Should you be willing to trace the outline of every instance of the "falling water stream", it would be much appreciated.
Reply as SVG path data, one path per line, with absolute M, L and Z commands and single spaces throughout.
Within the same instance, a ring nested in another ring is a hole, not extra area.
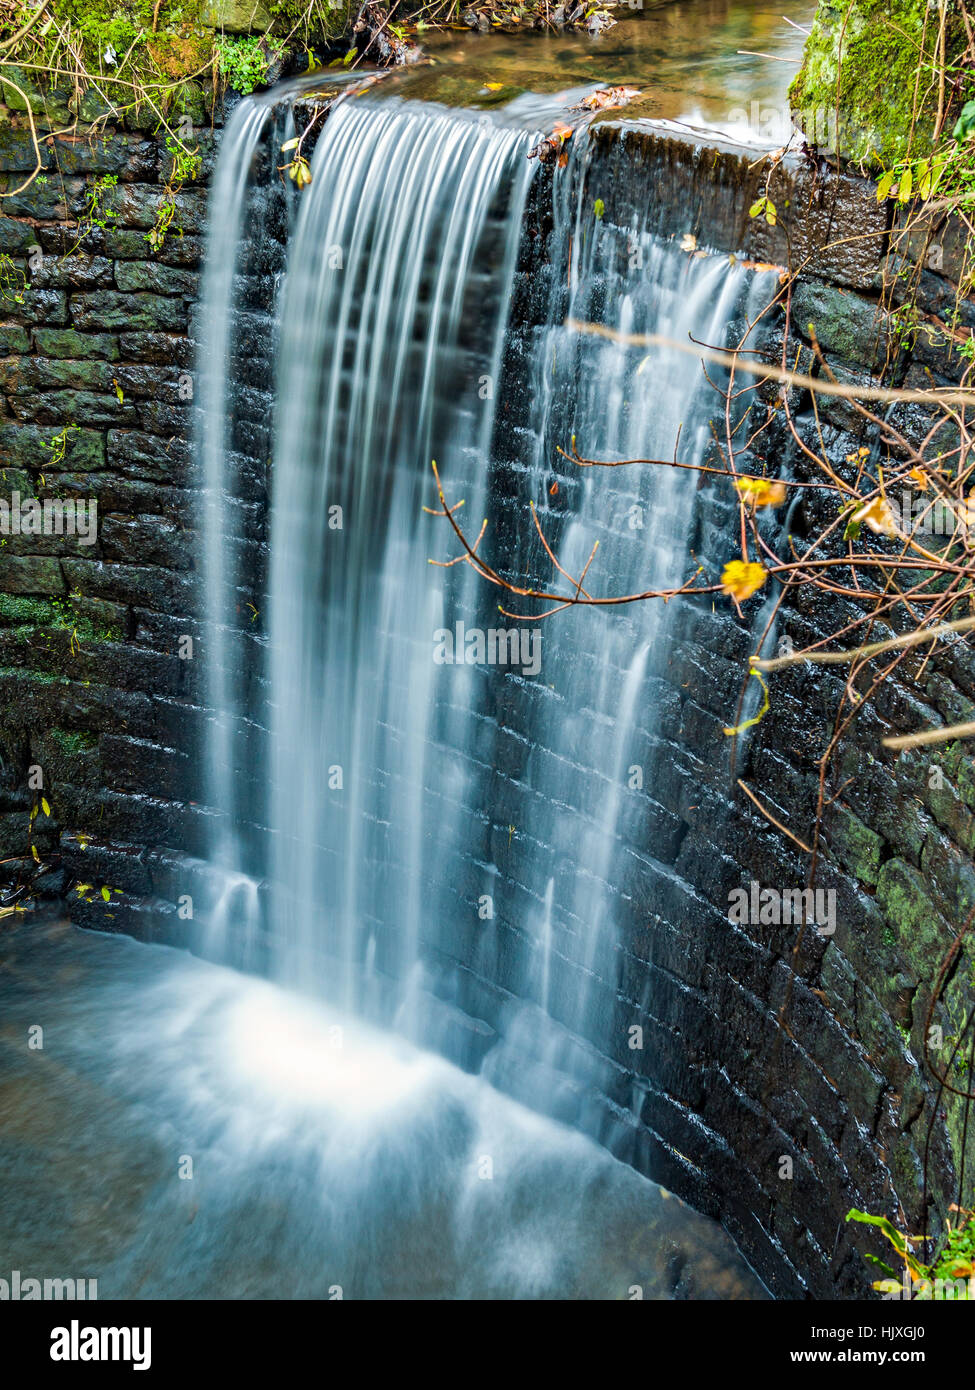
M 438 507 L 430 460 L 437 459 L 448 500 L 491 561 L 543 588 L 559 581 L 534 527 L 529 502 L 568 575 L 579 576 L 600 541 L 588 584 L 606 594 L 678 585 L 687 578 L 695 480 L 674 470 L 634 470 L 606 487 L 606 470 L 576 470 L 557 453 L 571 441 L 598 457 L 703 458 L 715 403 L 695 361 L 662 347 L 642 355 L 567 327 L 569 317 L 632 333 L 723 343 L 768 297 L 760 275 L 633 228 L 608 228 L 594 212 L 585 132 L 554 179 L 527 156 L 549 116 L 521 102 L 489 115 L 376 94 L 336 101 L 312 153 L 312 183 L 288 210 L 287 259 L 265 335 L 274 388 L 267 609 L 250 631 L 242 609 L 260 607 L 242 536 L 238 325 L 246 309 L 242 246 L 260 236 L 260 204 L 249 197 L 256 163 L 294 127 L 268 98 L 243 101 L 222 138 L 207 259 L 201 368 L 209 725 L 205 762 L 216 889 L 199 944 L 202 954 L 269 975 L 270 982 L 172 951 L 60 932 L 19 943 L 6 970 L 19 991 L 0 1031 L 4 1051 L 32 1018 L 44 975 L 61 978 L 61 1065 L 41 1062 L 34 1120 L 18 1116 L 14 1086 L 0 1088 L 4 1160 L 61 1212 L 43 1236 L 13 1218 L 18 1262 L 101 1275 L 105 1294 L 362 1297 L 757 1297 L 763 1293 L 721 1232 L 547 1113 L 578 1127 L 631 1015 L 623 924 L 647 914 L 634 884 L 654 856 L 656 692 L 670 642 L 668 609 L 646 602 L 609 614 L 576 609 L 539 622 L 498 614 L 499 594 L 456 558 L 459 546 Z M 467 632 L 524 627 L 515 663 L 442 658 L 462 622 Z M 44 1125 L 73 1114 L 87 1195 L 67 1175 L 68 1153 L 44 1150 Z M 523 239 L 527 216 L 542 207 L 549 224 L 543 257 Z M 102 1192 L 126 1191 L 111 1228 L 95 1227 Z M 99 1122 L 125 1133 L 107 1165 L 99 1155 Z M 196 1166 L 193 1185 L 170 1181 L 185 1156 Z

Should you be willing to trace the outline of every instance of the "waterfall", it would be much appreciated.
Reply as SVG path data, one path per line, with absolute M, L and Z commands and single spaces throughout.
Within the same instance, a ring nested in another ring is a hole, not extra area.
M 202 573 L 206 597 L 206 699 L 212 715 L 206 737 L 205 770 L 208 803 L 222 812 L 211 837 L 210 854 L 216 876 L 205 944 L 211 954 L 226 954 L 228 936 L 243 923 L 255 921 L 257 881 L 240 869 L 236 842 L 238 789 L 234 770 L 240 766 L 233 743 L 247 712 L 241 680 L 234 670 L 234 636 L 239 632 L 242 577 L 239 549 L 239 508 L 235 499 L 232 416 L 235 379 L 234 339 L 239 330 L 237 285 L 244 258 L 251 171 L 271 114 L 267 105 L 251 99 L 240 104 L 226 131 L 210 198 L 220 214 L 210 220 L 201 311 L 200 390 L 202 403 L 197 434 L 205 501 Z
M 711 442 L 711 417 L 724 415 L 719 389 L 728 378 L 673 347 L 633 350 L 625 336 L 657 335 L 676 344 L 692 340 L 722 347 L 738 340 L 770 297 L 768 280 L 729 258 L 662 240 L 639 222 L 623 229 L 605 225 L 594 211 L 601 175 L 583 136 L 577 135 L 563 186 L 557 189 L 550 257 L 557 271 L 542 303 L 536 305 L 528 376 L 532 383 L 526 428 L 507 433 L 494 473 L 516 477 L 522 508 L 530 500 L 568 575 L 580 576 L 599 542 L 586 584 L 595 594 L 624 595 L 679 586 L 691 577 L 697 474 L 665 467 L 577 468 L 558 454 L 574 440 L 581 455 L 603 460 L 654 459 L 700 465 Z M 656 794 L 655 777 L 668 754 L 661 724 L 661 680 L 677 640 L 672 606 L 653 600 L 610 610 L 583 608 L 546 620 L 542 689 L 517 792 L 530 817 L 521 872 L 511 875 L 503 913 L 517 914 L 525 890 L 540 907 L 527 915 L 526 955 L 544 959 L 543 1019 L 530 1004 L 520 1007 L 484 1067 L 491 1078 L 532 1105 L 544 1104 L 567 1076 L 608 1093 L 614 1084 L 604 1059 L 631 1062 L 630 1028 L 650 1012 L 649 973 L 634 958 L 647 958 L 654 880 L 669 857 L 660 842 L 684 834 Z M 526 518 L 512 567 L 546 587 L 558 577 Z M 598 323 L 617 332 L 616 338 L 579 335 L 566 321 Z M 578 1121 L 581 1098 L 561 1095 L 555 1108 Z M 489 974 L 493 965 L 487 945 L 480 969 Z M 547 874 L 555 874 L 554 910 Z
M 210 795 L 228 879 L 218 937 L 237 936 L 237 957 L 267 960 L 272 975 L 442 1051 L 538 1108 L 582 1124 L 586 1087 L 609 1095 L 629 1066 L 628 1025 L 647 1003 L 627 966 L 653 910 L 648 881 L 678 829 L 653 793 L 662 732 L 658 694 L 672 639 L 670 608 L 656 602 L 563 612 L 540 623 L 498 614 L 499 592 L 454 559 L 460 548 L 438 508 L 430 461 L 436 459 L 457 517 L 496 567 L 542 589 L 559 582 L 527 509 L 530 501 L 565 570 L 577 576 L 600 541 L 587 586 L 597 594 L 627 594 L 687 580 L 698 476 L 669 468 L 580 469 L 558 454 L 574 437 L 583 455 L 702 461 L 720 402 L 693 356 L 661 347 L 645 353 L 573 330 L 566 319 L 594 320 L 614 330 L 726 344 L 764 301 L 762 279 L 729 260 L 659 239 L 647 218 L 623 229 L 601 219 L 597 167 L 583 132 L 574 138 L 568 168 L 542 171 L 528 154 L 538 135 L 523 123 L 373 96 L 337 103 L 325 120 L 288 247 L 287 271 L 278 297 L 265 711 L 232 707 L 219 673 L 209 688 L 221 715 L 210 738 Z M 208 529 L 210 627 L 226 635 L 238 595 L 226 560 L 236 515 L 219 458 L 225 431 L 227 342 L 214 332 L 205 449 L 210 494 L 223 516 Z M 228 212 L 207 293 L 212 314 L 233 295 L 233 235 L 240 235 L 241 182 L 263 123 L 239 114 L 220 159 Z M 256 804 L 243 804 L 227 730 L 242 718 L 268 725 Z M 501 628 L 524 630 L 505 665 L 450 645 Z M 270 878 L 269 905 L 238 877 Z M 220 673 L 233 665 L 218 642 L 209 657 Z M 247 862 L 255 834 L 268 847 Z
M 430 824 L 432 801 L 463 800 L 474 788 L 456 785 L 431 733 L 436 701 L 431 637 L 445 622 L 443 591 L 428 563 L 440 540 L 422 506 L 433 500 L 429 462 L 436 452 L 485 451 L 492 417 L 478 397 L 478 382 L 494 376 L 530 167 L 526 161 L 527 133 L 419 107 L 347 104 L 331 114 L 313 158 L 313 176 L 294 235 L 283 304 L 276 421 L 270 579 L 271 686 L 274 705 L 269 823 L 275 830 L 272 938 L 280 974 L 295 981 L 315 975 L 341 985 L 340 999 L 350 1008 L 362 1008 L 361 964 L 368 953 L 381 974 L 403 976 L 418 955 L 429 850 L 450 853 L 450 826 Z

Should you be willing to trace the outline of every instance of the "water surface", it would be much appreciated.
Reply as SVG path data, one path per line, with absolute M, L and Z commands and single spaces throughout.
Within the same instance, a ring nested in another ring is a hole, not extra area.
M 816 9 L 815 3 L 786 4 L 781 0 L 683 0 L 620 14 L 618 25 L 595 39 L 584 33 L 488 33 L 450 31 L 420 36 L 425 52 L 435 60 L 435 67 L 414 69 L 399 81 L 409 96 L 470 105 L 508 105 L 521 91 L 545 94 L 602 85 L 625 85 L 640 89 L 641 99 L 627 108 L 626 115 L 671 121 L 744 139 L 783 143 L 791 132 L 787 89 L 798 69 L 806 33 Z
M 545 1121 L 441 1060 L 283 990 L 179 952 L 64 926 L 27 926 L 5 934 L 0 994 L 0 1276 L 97 1278 L 99 1298 L 335 1298 L 592 1299 L 753 1299 L 765 1295 L 723 1231 L 574 1132 Z M 27 1045 L 40 1025 L 43 1048 Z

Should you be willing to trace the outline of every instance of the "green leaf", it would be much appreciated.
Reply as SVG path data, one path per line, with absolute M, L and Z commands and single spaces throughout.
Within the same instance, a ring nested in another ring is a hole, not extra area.
M 286 152 L 297 147 L 300 143 L 300 137 L 296 137 L 284 143 L 281 147 L 281 152 Z
M 749 218 L 755 218 L 763 214 L 765 210 L 766 199 L 763 197 L 756 200 L 749 209 Z
M 45 816 L 50 818 L 51 813 L 49 804 L 46 799 L 47 798 L 41 797 L 41 806 Z
M 908 202 L 911 196 L 913 184 L 913 176 L 911 168 L 909 164 L 905 169 L 899 184 L 897 196 L 898 201 L 902 204 Z
M 878 202 L 882 202 L 886 200 L 889 195 L 896 176 L 896 171 L 892 170 L 884 174 L 878 182 L 876 198 Z
M 933 157 L 931 163 L 932 174 L 931 183 L 931 193 L 933 194 L 937 189 L 939 183 L 948 165 L 948 161 L 946 156 L 939 154 Z
M 975 132 L 975 101 L 969 101 L 963 107 L 953 131 L 953 138 L 960 141 L 969 139 Z
M 874 1216 L 857 1209 L 852 1209 L 846 1216 L 846 1222 L 851 1220 L 878 1227 L 901 1257 L 907 1257 L 909 1253 L 906 1237 L 894 1227 L 887 1217 Z
M 111 895 L 111 891 L 108 887 L 103 885 L 101 889 L 101 895 L 104 901 L 109 902 Z
M 605 205 L 603 199 L 595 199 L 593 206 L 593 212 L 597 220 L 601 220 L 603 217 L 605 209 Z

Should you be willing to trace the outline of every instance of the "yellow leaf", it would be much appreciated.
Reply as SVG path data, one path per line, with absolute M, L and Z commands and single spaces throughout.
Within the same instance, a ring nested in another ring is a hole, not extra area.
M 43 796 L 41 799 L 41 805 L 44 815 L 49 818 L 51 814 L 49 803 Z
M 928 476 L 923 469 L 917 467 L 910 470 L 909 476 L 921 492 L 927 491 L 929 487 L 929 480 Z
M 967 501 L 956 504 L 952 508 L 960 526 L 967 528 L 975 528 L 975 500 L 971 492 Z
M 721 578 L 721 590 L 734 599 L 736 603 L 745 601 L 762 587 L 767 576 L 765 569 L 756 562 L 747 562 L 735 560 L 728 563 L 724 568 Z
M 781 506 L 786 500 L 786 485 L 781 481 L 742 475 L 734 479 L 736 490 L 741 500 L 755 508 L 770 506 L 775 507 Z
M 896 521 L 887 500 L 881 495 L 854 511 L 851 521 L 855 524 L 866 524 L 873 533 L 894 537 L 899 533 Z
M 750 674 L 758 680 L 762 687 L 764 693 L 763 704 L 756 715 L 736 726 L 724 727 L 723 731 L 726 736 L 738 735 L 745 730 L 758 724 L 770 708 L 770 702 L 768 686 L 757 670 L 750 668 Z
M 485 83 L 485 89 L 489 91 L 497 91 L 502 90 L 504 84 L 497 82 Z
M 695 235 L 690 233 L 686 233 L 681 240 L 680 247 L 681 251 L 686 252 L 691 252 L 697 249 L 697 239 Z
M 289 176 L 300 190 L 312 181 L 310 166 L 304 158 L 297 157 L 288 168 Z

